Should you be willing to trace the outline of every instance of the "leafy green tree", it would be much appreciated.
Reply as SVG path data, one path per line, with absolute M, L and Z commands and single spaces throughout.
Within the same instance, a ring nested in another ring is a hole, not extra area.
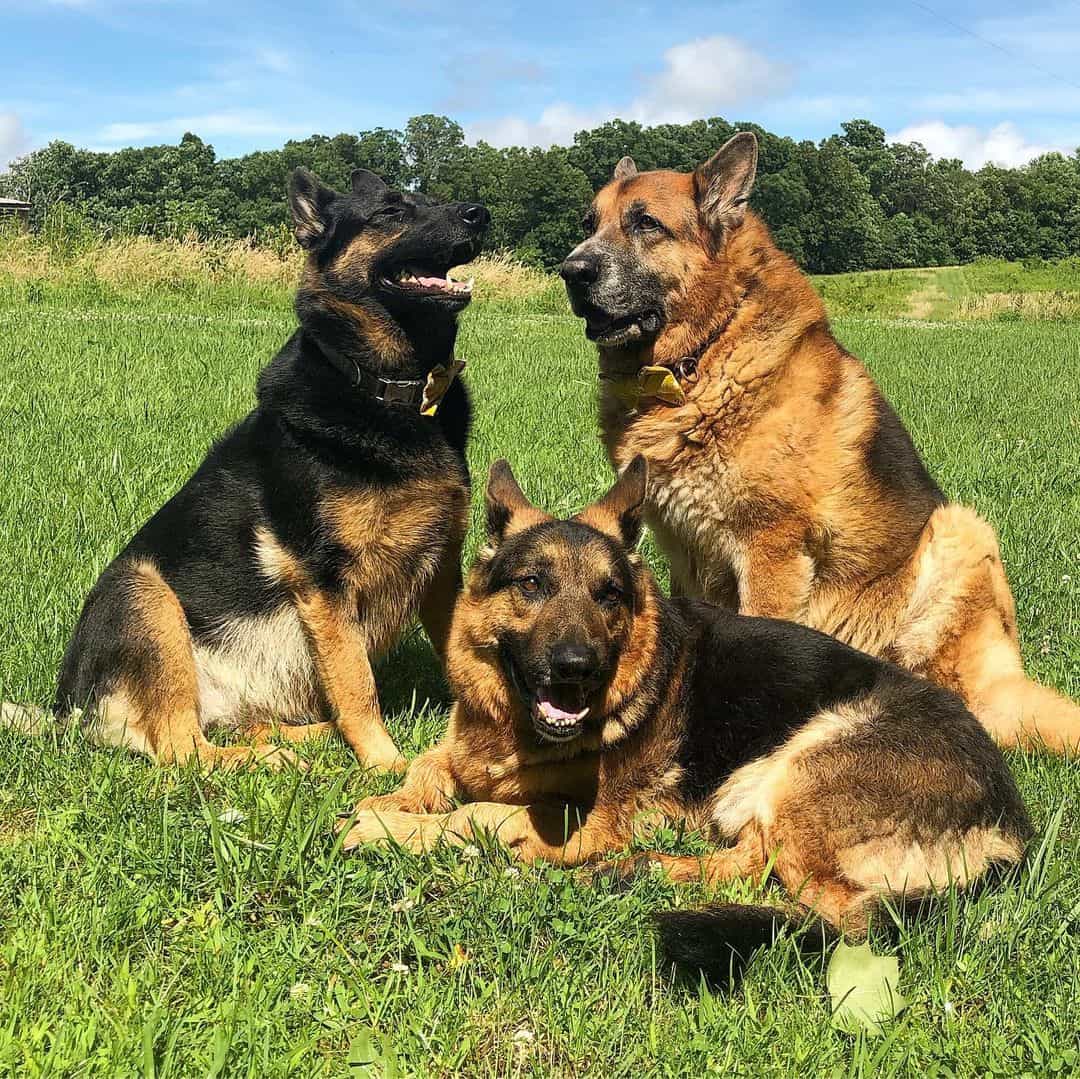
M 449 194 L 447 183 L 450 175 L 466 151 L 462 126 L 445 117 L 427 114 L 409 119 L 404 134 L 404 156 L 407 178 L 417 189 L 436 198 L 446 198 Z
M 882 128 L 863 118 L 844 122 L 839 133 L 817 143 L 780 137 L 754 125 L 714 117 L 683 124 L 646 125 L 617 119 L 577 133 L 571 146 L 545 149 L 466 144 L 461 126 L 447 117 L 428 114 L 412 118 L 403 131 L 384 129 L 292 140 L 280 148 L 217 161 L 213 148 L 191 133 L 177 144 L 94 153 L 57 141 L 20 159 L 0 179 L 0 193 L 31 200 L 33 227 L 43 228 L 51 213 L 64 236 L 86 230 L 241 236 L 277 231 L 288 219 L 284 190 L 289 171 L 303 164 L 343 191 L 354 168 L 370 168 L 396 187 L 421 190 L 441 199 L 482 199 L 494 213 L 488 244 L 548 267 L 556 266 L 578 239 L 580 218 L 593 192 L 608 182 L 617 161 L 629 153 L 640 167 L 690 170 L 708 159 L 737 129 L 754 129 L 759 141 L 758 181 L 751 203 L 769 224 L 779 245 L 811 271 L 824 272 L 880 267 L 933 265 L 982 257 L 1055 258 L 1080 253 L 1080 155 L 1049 154 L 1018 170 L 987 166 L 973 173 L 956 160 L 935 159 L 919 144 L 889 144 Z

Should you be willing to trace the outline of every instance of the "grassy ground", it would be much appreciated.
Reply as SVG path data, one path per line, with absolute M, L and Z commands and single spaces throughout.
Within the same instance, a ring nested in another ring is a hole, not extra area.
M 704 890 L 646 878 L 622 893 L 553 868 L 515 868 L 499 850 L 444 852 L 422 859 L 391 852 L 341 857 L 330 836 L 334 813 L 391 782 L 362 772 L 338 744 L 306 745 L 310 774 L 216 776 L 154 768 L 126 754 L 89 750 L 72 736 L 35 742 L 0 733 L 0 1072 L 35 1075 L 225 1075 L 460 1074 L 479 1075 L 1035 1075 L 1079 1073 L 1080 770 L 1076 764 L 1017 754 L 1011 760 L 1041 834 L 1031 866 L 1007 885 L 873 943 L 901 958 L 901 990 L 911 1005 L 882 1040 L 857 1039 L 830 1028 L 820 961 L 801 961 L 788 943 L 758 957 L 742 989 L 730 1000 L 673 983 L 655 959 L 649 912 L 706 900 Z M 63 645 L 87 588 L 125 540 L 197 464 L 211 438 L 251 405 L 254 375 L 291 330 L 287 291 L 277 279 L 251 285 L 240 271 L 109 280 L 95 271 L 18 273 L 0 271 L 0 696 L 46 702 Z M 1068 321 L 902 321 L 922 275 L 825 281 L 842 341 L 871 364 L 949 494 L 977 506 L 997 525 L 1019 606 L 1025 656 L 1037 676 L 1080 696 L 1080 332 Z M 494 456 L 508 455 L 529 494 L 554 512 L 571 511 L 610 481 L 594 430 L 595 359 L 553 285 L 500 277 L 494 268 L 460 335 L 479 417 L 470 453 L 477 478 Z M 411 755 L 440 733 L 448 707 L 440 674 L 421 636 L 411 635 L 378 674 L 391 730 Z M 759 895 L 749 885 L 723 888 L 722 898 Z

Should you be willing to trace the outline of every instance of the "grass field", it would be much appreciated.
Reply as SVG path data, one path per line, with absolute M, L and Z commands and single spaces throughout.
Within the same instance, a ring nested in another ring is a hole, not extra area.
M 801 961 L 787 941 L 757 958 L 742 988 L 730 999 L 674 983 L 655 956 L 649 912 L 706 901 L 704 889 L 646 878 L 623 892 L 551 867 L 516 867 L 498 850 L 339 855 L 330 833 L 335 813 L 391 781 L 362 772 L 339 744 L 306 745 L 310 774 L 208 775 L 153 767 L 127 754 L 89 750 L 73 734 L 37 742 L 0 732 L 0 1072 L 38 1076 L 517 1075 L 1072 1075 L 1080 1073 L 1080 764 L 1018 754 L 1010 758 L 1040 833 L 1030 865 L 1006 886 L 873 941 L 877 950 L 898 955 L 908 1008 L 879 1040 L 832 1029 L 820 961 Z M 108 278 L 94 270 L 0 270 L 0 696 L 46 703 L 61 652 L 87 588 L 132 532 L 195 467 L 213 436 L 250 406 L 255 375 L 292 329 L 288 291 L 278 270 L 254 284 L 232 269 L 182 271 L 163 258 L 164 271 Z M 1024 269 L 991 279 L 977 268 L 823 281 L 842 342 L 870 363 L 948 494 L 976 506 L 997 525 L 1018 604 L 1025 656 L 1036 676 L 1080 696 L 1080 324 L 1063 317 L 965 318 L 960 302 L 988 292 L 1024 292 Z M 595 358 L 554 285 L 490 274 L 459 337 L 478 414 L 470 457 L 477 480 L 493 457 L 507 455 L 530 496 L 554 512 L 572 511 L 611 480 L 594 431 Z M 378 672 L 391 731 L 411 756 L 441 733 L 448 706 L 440 674 L 422 637 L 412 634 Z M 722 899 L 761 895 L 745 884 L 720 890 Z M 911 297 L 930 289 L 933 303 L 912 315 Z

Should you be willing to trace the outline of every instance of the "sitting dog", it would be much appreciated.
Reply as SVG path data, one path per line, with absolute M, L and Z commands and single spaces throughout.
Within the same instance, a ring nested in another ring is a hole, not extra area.
M 703 858 L 650 854 L 675 880 L 776 876 L 798 902 L 844 932 L 862 932 L 882 898 L 917 897 L 954 883 L 961 887 L 1021 858 L 1031 828 L 1002 752 L 955 694 L 794 622 L 742 616 L 697 600 L 664 598 L 634 549 L 639 534 L 646 488 L 646 462 L 637 456 L 605 497 L 569 520 L 554 520 L 527 502 L 505 462 L 493 466 L 487 491 L 490 544 L 479 555 L 454 613 L 446 666 L 456 698 L 445 740 L 413 761 L 400 791 L 364 800 L 346 823 L 345 848 L 389 838 L 419 852 L 440 842 L 469 843 L 478 831 L 492 832 L 520 858 L 577 865 L 625 846 L 648 816 L 681 821 L 725 844 Z M 753 924 L 770 933 L 778 912 L 751 907 L 732 914 L 744 941 Z
M 454 357 L 457 315 L 470 300 L 471 284 L 451 280 L 448 270 L 475 257 L 490 214 L 481 204 L 438 204 L 421 195 L 398 193 L 365 169 L 353 172 L 351 193 L 341 195 L 304 170 L 294 172 L 288 189 L 297 239 L 308 254 L 296 305 L 300 327 L 258 378 L 258 407 L 218 442 L 188 482 L 145 524 L 94 584 L 64 657 L 53 711 L 61 718 L 79 714 L 90 737 L 102 744 L 128 747 L 165 763 L 195 756 L 206 766 L 279 765 L 296 757 L 266 740 L 272 723 L 292 742 L 336 728 L 365 765 L 395 770 L 405 764 L 382 721 L 371 665 L 418 612 L 440 656 L 460 581 L 460 552 L 467 521 L 470 482 L 464 457 L 470 409 Z M 250 745 L 214 746 L 204 734 L 209 727 L 246 728 Z M 42 717 L 20 706 L 4 705 L 6 724 L 31 726 Z
M 742 132 L 694 173 L 638 172 L 629 157 L 622 160 L 586 216 L 587 237 L 561 267 L 573 305 L 599 349 L 601 426 L 607 450 L 616 468 L 643 453 L 651 466 L 648 521 L 671 564 L 674 589 L 752 614 L 797 620 L 954 689 L 1001 745 L 1045 746 L 1058 752 L 1080 746 L 1080 707 L 1024 676 L 1013 601 L 993 529 L 972 510 L 950 503 L 927 472 L 906 430 L 862 364 L 835 341 L 818 295 L 791 259 L 776 248 L 764 223 L 745 207 L 756 172 L 756 139 Z

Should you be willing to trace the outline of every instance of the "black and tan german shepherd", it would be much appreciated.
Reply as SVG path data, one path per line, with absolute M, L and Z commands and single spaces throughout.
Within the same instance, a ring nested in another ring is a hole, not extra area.
M 364 764 L 391 769 L 405 765 L 382 721 L 371 665 L 418 612 L 440 656 L 460 580 L 460 549 L 466 526 L 469 486 L 465 454 L 470 408 L 454 356 L 457 314 L 470 301 L 471 283 L 452 281 L 448 270 L 475 257 L 489 214 L 480 204 L 438 204 L 421 195 L 395 192 L 370 171 L 356 171 L 349 194 L 335 192 L 305 170 L 296 170 L 288 187 L 296 236 L 308 256 L 296 302 L 300 327 L 258 378 L 258 406 L 214 446 L 193 476 L 142 528 L 102 574 L 89 596 L 63 660 L 53 712 L 61 718 L 79 714 L 90 738 L 102 744 L 126 746 L 164 763 L 196 755 L 204 765 L 233 766 L 259 761 L 276 766 L 296 756 L 266 741 L 271 724 L 292 742 L 336 727 Z M 204 732 L 213 726 L 245 730 L 252 744 L 222 747 L 209 743 Z M 35 715 L 21 706 L 4 705 L 5 722 L 32 727 Z
M 1021 858 L 1031 826 L 1000 749 L 953 693 L 809 628 L 773 619 L 746 617 L 698 600 L 665 598 L 633 548 L 639 538 L 647 468 L 638 456 L 607 495 L 569 520 L 555 520 L 528 503 L 505 462 L 493 466 L 487 491 L 490 544 L 479 554 L 454 613 L 446 666 L 456 698 L 445 740 L 413 761 L 400 791 L 362 801 L 346 823 L 345 848 L 391 838 L 413 850 L 471 841 L 477 830 L 493 832 L 520 858 L 579 864 L 625 847 L 648 817 L 686 822 L 724 844 L 704 858 L 649 854 L 674 878 L 716 881 L 773 872 L 797 902 L 843 932 L 862 933 L 882 898 L 915 898 L 953 882 L 961 887 Z M 767 908 L 733 908 L 710 918 L 710 932 L 771 933 L 778 914 Z M 703 952 L 679 934 L 675 956 Z

